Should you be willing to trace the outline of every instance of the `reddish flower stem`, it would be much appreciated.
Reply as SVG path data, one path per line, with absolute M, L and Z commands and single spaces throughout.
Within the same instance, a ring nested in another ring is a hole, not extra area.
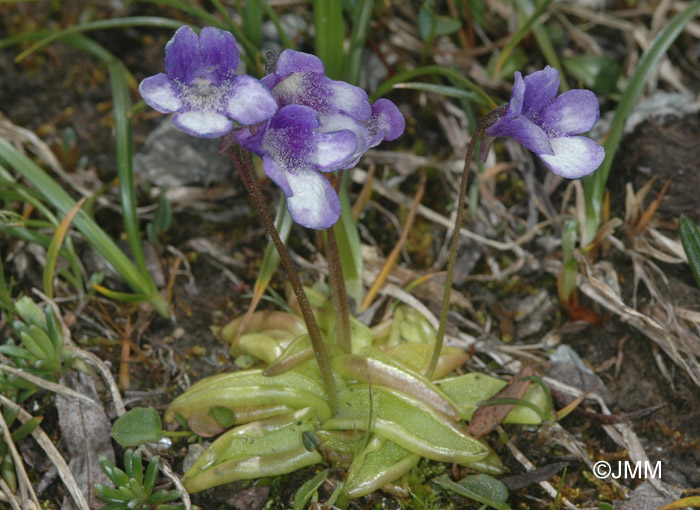
M 431 378 L 438 363 L 445 337 L 451 290 L 459 243 L 461 227 L 463 223 L 469 170 L 477 140 L 482 136 L 488 127 L 505 114 L 505 108 L 501 106 L 488 114 L 479 122 L 469 144 L 463 170 L 457 206 L 456 216 L 448 264 L 441 309 L 439 326 L 431 359 L 426 371 L 426 377 Z
M 236 146 L 230 145 L 225 150 L 236 167 L 256 209 L 260 215 L 277 250 L 298 302 L 303 316 L 319 368 L 323 385 L 325 389 L 330 407 L 333 414 L 337 409 L 337 400 L 335 386 L 327 350 L 304 289 L 290 256 L 280 238 L 256 177 L 248 154 L 244 151 L 239 151 Z

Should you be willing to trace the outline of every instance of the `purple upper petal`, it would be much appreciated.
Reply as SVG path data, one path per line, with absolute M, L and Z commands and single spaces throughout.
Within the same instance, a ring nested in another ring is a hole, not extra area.
M 525 83 L 520 72 L 515 72 L 514 79 L 514 83 L 507 109 L 505 117 L 510 118 L 515 117 L 521 114 L 523 110 L 523 104 L 526 87 Z
M 538 123 L 552 136 L 566 136 L 579 134 L 590 130 L 599 118 L 599 101 L 593 92 L 587 90 L 575 89 L 564 93 L 543 109 L 538 118 Z
M 199 37 L 199 48 L 204 69 L 202 71 L 215 77 L 219 81 L 230 79 L 234 76 L 239 61 L 238 50 L 235 39 L 231 33 L 214 27 L 206 27 L 201 30 Z
M 167 44 L 165 48 L 165 67 L 168 78 L 172 81 L 188 84 L 198 76 L 200 71 L 202 62 L 198 37 L 189 26 L 183 26 L 178 29 L 173 37 Z
M 589 138 L 581 136 L 575 136 L 571 137 L 563 137 L 551 139 L 551 144 L 554 151 L 554 155 L 539 155 L 545 164 L 551 171 L 555 173 L 571 179 L 578 178 L 590 174 L 599 167 L 605 156 L 604 149 Z
M 366 120 L 372 113 L 367 94 L 361 89 L 341 81 L 334 81 L 324 75 L 313 72 L 298 72 L 291 74 L 274 86 L 273 92 L 281 105 L 300 104 L 311 107 L 321 115 L 331 115 L 337 112 L 346 114 L 357 120 Z
M 522 115 L 511 119 L 507 117 L 502 118 L 486 130 L 486 135 L 494 137 L 511 137 L 539 156 L 543 154 L 554 154 L 549 138 L 544 130 L 526 117 Z
M 559 86 L 559 75 L 557 70 L 549 66 L 543 70 L 535 72 L 529 75 L 524 78 L 525 88 L 522 109 L 522 114 L 526 115 L 538 113 L 552 101 L 556 97 Z
M 322 60 L 318 57 L 314 55 L 289 49 L 285 49 L 279 56 L 276 65 L 275 74 L 285 76 L 295 72 L 310 72 L 324 74 L 325 70 Z

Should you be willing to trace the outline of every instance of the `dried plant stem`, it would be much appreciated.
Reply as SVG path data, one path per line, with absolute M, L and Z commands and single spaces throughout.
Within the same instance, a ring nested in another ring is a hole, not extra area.
M 29 478 L 24 467 L 23 460 L 19 453 L 13 440 L 8 426 L 4 418 L 3 413 L 0 412 L 0 425 L 5 443 L 12 457 L 17 475 L 20 494 L 20 498 L 23 507 L 27 507 L 30 497 L 38 510 L 41 506 L 33 489 Z
M 79 510 L 89 510 L 89 506 L 82 492 L 65 460 L 46 433 L 45 433 L 40 426 L 33 430 L 32 435 L 37 442 L 47 455 L 57 469 L 59 476 L 67 488 Z M 7 407 L 14 407 L 18 405 L 0 394 L 0 405 Z M 23 423 L 32 418 L 30 414 L 20 407 L 19 412 L 19 419 Z
M 439 327 L 432 356 L 426 372 L 426 377 L 431 378 L 437 365 L 443 346 L 449 309 L 449 302 L 460 236 L 460 232 L 463 222 L 469 170 L 475 146 L 477 141 L 489 126 L 505 113 L 504 107 L 499 107 L 488 114 L 480 121 L 470 141 L 465 159 L 457 205 L 456 216 L 447 269 L 441 310 Z
M 244 151 L 238 151 L 237 147 L 231 145 L 225 149 L 238 171 L 255 207 L 260 215 L 277 250 L 282 264 L 292 286 L 303 316 L 319 368 L 321 377 L 332 412 L 335 413 L 337 406 L 336 392 L 328 354 L 318 326 L 296 270 L 286 248 L 280 238 L 253 170 L 249 155 Z
M 327 252 L 331 297 L 335 318 L 335 326 L 338 345 L 348 353 L 351 353 L 351 340 L 349 314 L 349 306 L 339 251 L 333 227 L 326 229 L 327 239 Z

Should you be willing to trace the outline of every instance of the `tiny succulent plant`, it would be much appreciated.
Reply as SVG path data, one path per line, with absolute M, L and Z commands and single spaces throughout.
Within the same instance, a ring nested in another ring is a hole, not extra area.
M 101 484 L 95 484 L 95 492 L 98 498 L 106 503 L 102 510 L 179 510 L 185 507 L 181 505 L 170 505 L 169 503 L 180 498 L 180 491 L 161 489 L 154 491 L 158 473 L 159 456 L 153 457 L 149 463 L 144 474 L 143 469 L 141 451 L 129 449 L 124 452 L 124 470 L 119 469 L 106 457 L 100 457 L 100 465 L 107 476 L 114 484 L 114 488 Z

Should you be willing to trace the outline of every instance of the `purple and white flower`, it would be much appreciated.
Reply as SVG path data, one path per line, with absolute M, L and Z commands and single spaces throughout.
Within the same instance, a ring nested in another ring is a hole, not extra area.
M 278 109 L 277 102 L 268 89 L 253 77 L 235 74 L 239 58 L 235 39 L 231 33 L 212 27 L 203 28 L 198 36 L 189 26 L 180 27 L 166 46 L 165 72 L 145 79 L 139 84 L 139 92 L 147 104 L 161 113 L 177 113 L 173 119 L 175 125 L 188 134 L 199 137 L 218 137 L 229 133 L 234 127 L 234 121 L 244 125 L 256 124 L 271 118 Z
M 332 172 L 353 167 L 367 150 L 385 140 L 393 140 L 403 133 L 406 124 L 403 116 L 390 100 L 380 99 L 370 106 L 367 94 L 361 89 L 341 81 L 334 81 L 327 77 L 321 60 L 317 56 L 285 49 L 278 57 L 275 71 L 261 80 L 271 91 L 280 109 L 272 119 L 259 125 L 234 130 L 234 137 L 240 145 L 262 157 L 264 171 L 285 193 L 289 210 L 294 221 L 309 228 L 324 229 L 336 223 L 340 214 L 340 203 L 337 195 L 322 172 Z
M 505 114 L 486 130 L 486 135 L 492 137 L 511 137 L 536 154 L 552 172 L 568 178 L 579 178 L 592 172 L 599 167 L 605 156 L 604 149 L 589 138 L 579 135 L 590 130 L 599 118 L 599 101 L 593 92 L 581 89 L 571 90 L 557 97 L 559 85 L 559 75 L 557 70 L 548 66 L 543 70 L 535 72 L 523 78 L 520 72 L 515 72 L 515 82 Z

